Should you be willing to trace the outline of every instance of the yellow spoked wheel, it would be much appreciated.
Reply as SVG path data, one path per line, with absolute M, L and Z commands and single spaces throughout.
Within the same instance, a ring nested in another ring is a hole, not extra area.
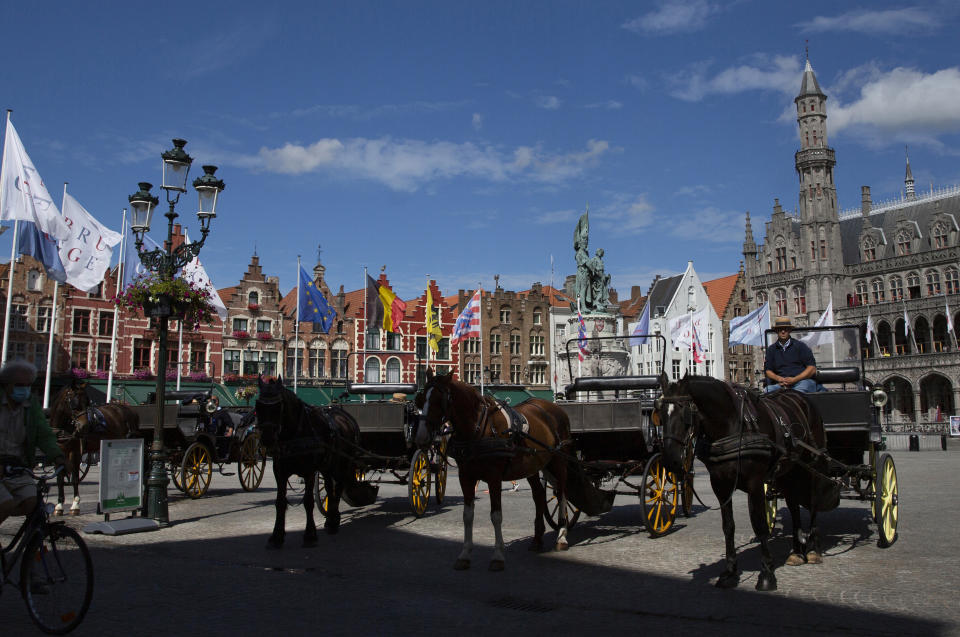
M 408 494 L 411 507 L 415 515 L 419 517 L 425 513 L 429 499 L 431 474 L 428 454 L 423 450 L 417 450 L 412 458 L 408 480 Z
M 776 493 L 768 483 L 764 483 L 765 509 L 765 514 L 768 531 L 772 536 L 772 534 L 775 528 L 777 512 L 778 512 L 778 499 Z
M 329 498 L 327 492 L 326 485 L 321 472 L 317 471 L 315 474 L 315 488 L 314 495 L 317 508 L 322 515 L 326 517 L 328 513 Z M 359 482 L 365 474 L 361 471 L 356 471 Z
M 255 490 L 260 486 L 265 472 L 266 452 L 260 442 L 260 433 L 254 433 L 245 438 L 241 446 L 240 455 L 238 462 L 238 474 L 241 486 L 247 492 Z
M 434 454 L 434 463 L 436 468 L 435 497 L 438 505 L 442 505 L 445 494 L 448 467 L 446 451 L 447 447 L 447 437 L 442 437 L 435 447 Z
M 874 499 L 878 528 L 878 547 L 885 548 L 890 546 L 897 540 L 898 510 L 898 485 L 896 469 L 893 459 L 888 453 L 882 453 L 879 458 L 876 469 L 877 473 L 876 482 L 877 486 Z
M 171 479 L 174 485 L 179 491 L 184 492 L 183 479 L 182 460 L 180 463 L 172 462 L 169 467 L 169 471 Z
M 184 492 L 192 499 L 200 498 L 205 494 L 210 484 L 212 475 L 212 457 L 210 452 L 204 444 L 196 442 L 188 447 L 184 455 L 182 466 L 182 480 Z
M 561 503 L 556 491 L 546 478 L 542 478 L 542 482 L 546 491 L 546 505 L 545 518 L 548 524 L 556 531 L 560 529 L 561 524 L 560 515 L 559 516 Z M 566 506 L 567 528 L 570 529 L 575 525 L 581 513 L 581 511 L 567 499 Z
M 642 490 L 640 496 L 646 528 L 651 537 L 659 537 L 668 532 L 672 526 L 677 512 L 679 492 L 676 476 L 663 467 L 660 454 L 656 453 L 647 461 L 643 474 Z

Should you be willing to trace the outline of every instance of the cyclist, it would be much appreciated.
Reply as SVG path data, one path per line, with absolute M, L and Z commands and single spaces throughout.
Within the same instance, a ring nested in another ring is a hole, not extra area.
M 37 376 L 37 370 L 31 363 L 21 360 L 14 360 L 6 363 L 0 370 L 0 524 L 10 515 L 26 515 L 36 506 L 36 483 L 30 476 L 15 473 L 9 474 L 7 467 L 33 467 L 37 448 L 41 449 L 47 458 L 52 458 L 57 466 L 65 464 L 65 458 L 49 425 L 39 402 L 31 393 L 31 386 Z

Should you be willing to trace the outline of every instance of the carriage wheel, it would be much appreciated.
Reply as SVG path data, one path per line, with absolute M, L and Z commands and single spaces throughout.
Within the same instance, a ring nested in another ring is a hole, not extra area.
M 320 513 L 326 518 L 328 511 L 329 499 L 327 494 L 326 485 L 321 472 L 317 471 L 315 474 L 315 491 L 314 493 L 316 506 Z M 364 474 L 359 470 L 356 471 L 359 482 Z
M 896 469 L 893 459 L 888 453 L 882 453 L 879 458 L 876 469 L 877 473 L 876 481 L 877 485 L 875 496 L 875 510 L 877 514 L 878 534 L 879 532 L 878 547 L 885 548 L 890 546 L 897 540 L 898 510 L 898 485 Z
M 555 531 L 559 531 L 560 527 L 560 518 L 559 514 L 560 502 L 556 491 L 546 478 L 541 478 L 542 483 L 546 491 L 546 505 L 545 518 L 547 522 Z M 579 518 L 581 511 L 567 499 L 566 505 L 567 527 L 568 530 L 572 528 Z
M 184 455 L 182 465 L 182 476 L 183 490 L 190 498 L 196 499 L 205 495 L 211 481 L 212 473 L 212 457 L 210 451 L 203 443 L 195 442 L 188 447 Z
M 418 517 L 422 516 L 425 512 L 429 500 L 430 488 L 430 464 L 427 451 L 417 449 L 412 458 L 407 482 L 409 501 L 414 514 Z
M 447 466 L 447 456 L 446 452 L 447 446 L 447 438 L 443 436 L 434 448 L 434 462 L 436 466 L 436 472 L 435 495 L 437 504 L 442 505 L 445 494 L 448 467 Z
M 265 472 L 266 452 L 260 442 L 260 433 L 253 433 L 244 439 L 240 451 L 240 457 L 238 461 L 238 474 L 241 486 L 244 491 L 254 491 L 260 486 Z
M 676 476 L 661 464 L 661 453 L 655 453 L 649 458 L 643 471 L 642 486 L 640 496 L 645 525 L 651 537 L 660 537 L 669 531 L 673 524 L 677 510 L 679 491 Z
M 778 509 L 778 498 L 776 493 L 768 483 L 764 483 L 765 513 L 766 522 L 769 534 L 772 535 L 775 528 Z
M 287 482 L 286 499 L 288 506 L 297 506 L 301 504 L 305 495 L 306 481 L 305 479 L 295 474 L 288 477 Z

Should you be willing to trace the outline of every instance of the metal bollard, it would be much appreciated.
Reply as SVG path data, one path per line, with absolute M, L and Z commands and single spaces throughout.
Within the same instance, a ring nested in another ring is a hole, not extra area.
M 941 436 L 941 446 L 942 450 L 946 451 L 947 449 L 947 437 L 944 433 Z
M 916 434 L 911 434 L 909 437 L 909 451 L 919 451 L 919 436 Z

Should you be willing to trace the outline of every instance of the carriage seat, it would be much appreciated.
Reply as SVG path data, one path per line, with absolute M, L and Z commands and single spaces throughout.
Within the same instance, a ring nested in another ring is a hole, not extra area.
M 636 376 L 594 377 L 577 377 L 573 383 L 566 386 L 565 392 L 570 399 L 579 392 L 598 391 L 635 390 L 651 390 L 660 388 L 661 377 L 657 375 L 642 375 Z
M 380 394 L 382 395 L 399 393 L 406 394 L 415 394 L 418 387 L 414 384 L 392 383 L 350 383 L 347 387 L 348 393 L 356 395 L 361 394 Z
M 860 379 L 860 369 L 857 367 L 839 367 L 835 368 L 818 368 L 814 378 L 816 382 L 821 384 L 830 383 L 857 383 Z

